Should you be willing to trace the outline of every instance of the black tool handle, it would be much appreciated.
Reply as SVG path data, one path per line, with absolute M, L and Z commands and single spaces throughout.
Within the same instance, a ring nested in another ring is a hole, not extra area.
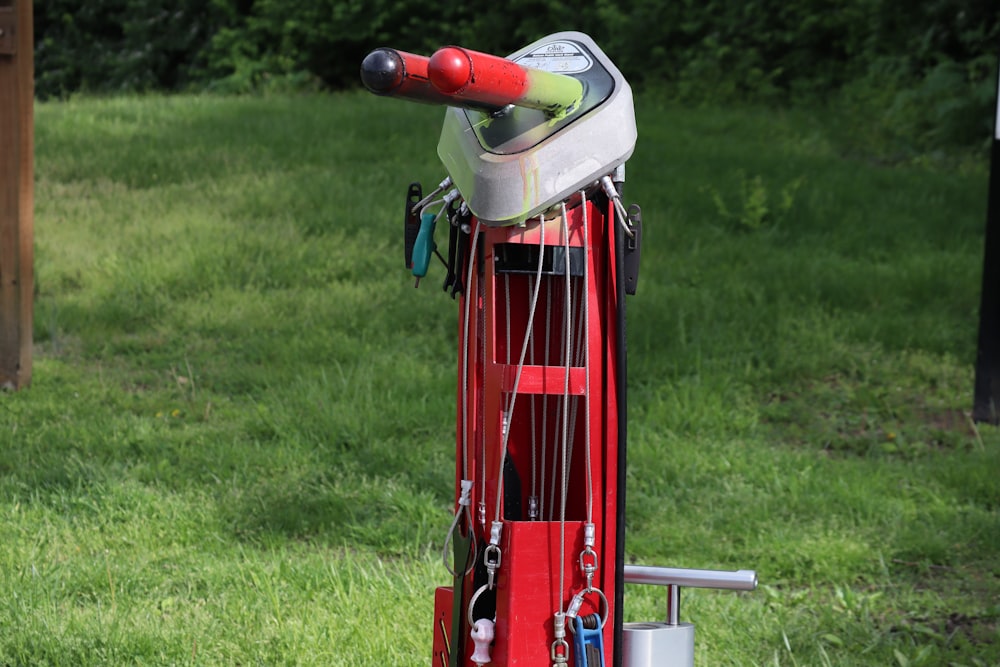
M 641 253 L 642 235 L 642 211 L 638 204 L 632 204 L 628 209 L 628 222 L 633 233 L 631 237 L 626 236 L 624 240 L 624 270 L 623 274 L 625 293 L 629 295 L 636 295 Z
M 422 188 L 420 182 L 415 182 L 410 184 L 407 192 L 404 216 L 404 241 L 405 265 L 407 269 L 413 269 L 413 251 L 420 228 L 420 211 L 415 211 L 414 206 L 422 200 Z

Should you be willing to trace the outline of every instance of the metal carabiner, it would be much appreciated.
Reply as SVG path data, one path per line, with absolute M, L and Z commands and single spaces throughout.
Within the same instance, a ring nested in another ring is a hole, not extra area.
M 594 575 L 599 567 L 599 560 L 598 555 L 589 545 L 581 551 L 579 558 L 579 564 L 582 572 L 587 579 L 587 591 L 594 589 L 592 585 Z
M 579 611 L 582 606 L 585 594 L 590 593 L 596 594 L 599 598 L 598 612 L 600 620 L 600 624 L 598 629 L 603 629 L 610 615 L 610 606 L 606 596 L 600 589 L 595 587 L 577 593 L 572 599 L 566 613 L 567 616 L 574 619 L 579 615 Z M 569 626 L 570 631 L 576 633 L 572 622 Z

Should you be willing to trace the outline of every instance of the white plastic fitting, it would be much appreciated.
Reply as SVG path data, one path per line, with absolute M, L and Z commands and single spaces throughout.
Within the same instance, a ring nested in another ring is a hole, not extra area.
M 480 619 L 473 624 L 470 635 L 474 644 L 474 651 L 471 657 L 472 661 L 481 666 L 491 663 L 490 646 L 494 638 L 494 622 L 488 619 Z

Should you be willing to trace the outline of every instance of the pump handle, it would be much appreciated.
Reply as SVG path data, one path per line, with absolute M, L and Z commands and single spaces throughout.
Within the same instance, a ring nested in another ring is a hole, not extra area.
M 585 92 L 582 81 L 571 76 L 523 66 L 507 59 L 455 46 L 447 46 L 437 50 L 430 58 L 385 47 L 376 49 L 367 55 L 361 66 L 361 79 L 367 89 L 376 94 L 392 96 L 419 102 L 475 109 L 489 113 L 497 113 L 509 105 L 542 110 L 551 117 L 563 117 L 579 109 Z

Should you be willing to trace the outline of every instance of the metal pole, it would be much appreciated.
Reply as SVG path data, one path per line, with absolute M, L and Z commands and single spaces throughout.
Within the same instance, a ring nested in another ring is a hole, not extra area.
M 672 584 L 667 586 L 667 612 L 666 617 L 668 625 L 677 626 L 680 622 L 680 616 L 681 586 Z
M 718 589 L 751 591 L 757 587 L 757 572 L 750 570 L 724 571 L 647 566 L 626 565 L 624 569 L 625 583 Z
M 998 67 L 998 85 L 996 114 L 992 147 L 985 234 L 979 329 L 974 390 L 973 419 L 978 422 L 1000 423 L 1000 356 L 1000 67 Z

